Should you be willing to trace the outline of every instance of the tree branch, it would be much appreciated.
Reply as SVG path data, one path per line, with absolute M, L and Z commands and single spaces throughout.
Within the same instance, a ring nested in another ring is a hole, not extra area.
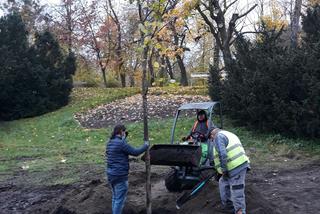
M 237 17 L 239 18 L 236 19 L 241 19 L 243 17 L 247 15 L 254 9 L 255 9 L 256 6 L 257 8 L 257 4 L 255 4 L 255 5 L 251 7 L 248 11 L 243 14 Z
M 225 5 L 225 7 L 223 11 L 223 14 L 225 14 L 230 7 L 235 4 L 238 0 L 234 0 L 234 1 L 229 4 L 230 5 Z

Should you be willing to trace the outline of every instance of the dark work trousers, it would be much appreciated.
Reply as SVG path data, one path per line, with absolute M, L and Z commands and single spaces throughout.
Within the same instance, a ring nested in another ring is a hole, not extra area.
M 219 180 L 219 185 L 220 195 L 223 207 L 224 206 L 233 205 L 233 207 L 235 211 L 235 213 L 240 209 L 242 209 L 242 213 L 244 214 L 246 213 L 245 192 L 244 194 L 245 184 L 245 178 L 247 170 L 248 169 L 244 169 L 234 176 L 232 177 L 225 178 L 222 176 Z

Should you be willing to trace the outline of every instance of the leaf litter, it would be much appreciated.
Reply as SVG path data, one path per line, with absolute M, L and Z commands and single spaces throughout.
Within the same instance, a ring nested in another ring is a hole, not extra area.
M 114 125 L 119 123 L 138 122 L 142 121 L 143 117 L 142 106 L 142 98 L 140 94 L 123 99 L 117 100 L 113 102 L 99 106 L 86 112 L 79 113 L 75 114 L 75 118 L 83 127 L 88 128 L 101 128 Z M 175 114 L 179 106 L 186 103 L 195 102 L 203 102 L 210 101 L 210 98 L 206 96 L 192 95 L 149 95 L 148 98 L 148 115 L 149 119 L 159 119 L 173 117 Z

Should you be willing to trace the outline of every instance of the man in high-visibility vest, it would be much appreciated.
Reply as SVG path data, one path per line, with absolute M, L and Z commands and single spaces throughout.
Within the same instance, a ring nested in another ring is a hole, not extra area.
M 207 114 L 204 110 L 200 110 L 197 114 L 197 119 L 194 124 L 188 136 L 183 138 L 183 140 L 191 140 L 195 133 L 197 133 L 199 136 L 200 141 L 203 142 L 208 138 L 210 128 L 214 126 L 213 125 L 212 122 L 208 120 L 208 118 Z
M 250 169 L 250 163 L 249 159 L 246 155 L 241 143 L 238 137 L 234 134 L 230 132 L 216 128 L 214 128 L 210 133 L 210 138 L 213 142 L 213 150 L 214 166 L 218 173 L 222 175 L 219 180 L 219 186 L 220 194 L 222 205 L 222 209 L 227 210 L 233 210 L 234 213 L 239 214 L 246 214 L 245 193 L 244 194 L 245 186 L 245 178 L 247 170 Z

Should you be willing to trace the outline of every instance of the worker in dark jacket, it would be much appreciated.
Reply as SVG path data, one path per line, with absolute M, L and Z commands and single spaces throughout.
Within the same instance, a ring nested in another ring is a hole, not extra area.
M 214 166 L 218 173 L 222 175 L 219 180 L 219 184 L 220 196 L 222 203 L 223 209 L 232 211 L 237 214 L 245 214 L 246 212 L 245 193 L 244 195 L 245 183 L 245 178 L 247 170 L 250 169 L 250 163 L 249 159 L 246 155 L 241 143 L 238 137 L 234 134 L 230 132 L 216 128 L 214 128 L 210 133 L 210 138 L 213 142 L 213 150 Z
M 135 148 L 131 146 L 126 142 L 126 138 L 128 134 L 124 125 L 116 125 L 114 129 L 109 141 L 106 147 L 107 169 L 107 173 L 108 181 L 111 187 L 112 191 L 112 214 L 121 214 L 123 209 L 127 194 L 128 188 L 129 157 L 129 155 L 137 156 L 141 154 L 147 150 L 149 143 L 145 141 L 144 145 L 138 148 Z
M 183 138 L 184 142 L 186 140 L 192 140 L 192 137 L 196 135 L 198 135 L 198 139 L 194 139 L 196 140 L 200 140 L 202 142 L 206 141 L 208 137 L 210 128 L 214 125 L 212 123 L 209 119 L 208 121 L 207 113 L 203 110 L 200 110 L 197 114 L 197 119 L 194 124 L 188 136 Z

